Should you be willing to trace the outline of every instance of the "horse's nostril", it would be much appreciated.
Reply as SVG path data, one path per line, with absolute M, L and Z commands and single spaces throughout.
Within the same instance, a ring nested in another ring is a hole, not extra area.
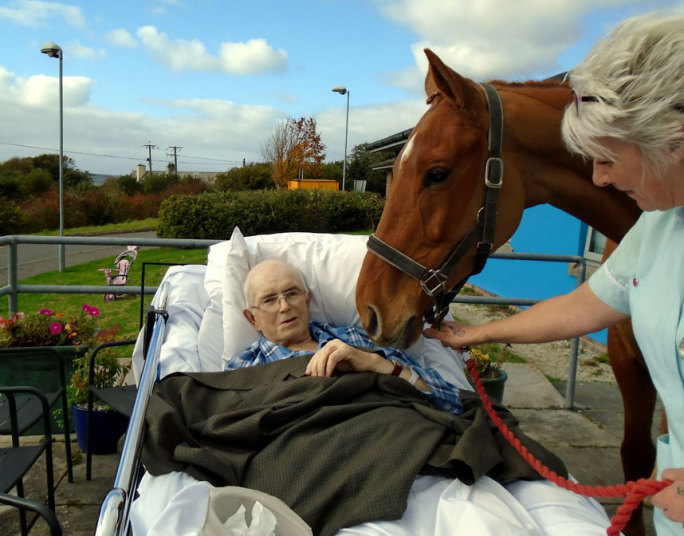
M 372 337 L 377 336 L 379 323 L 378 320 L 378 316 L 374 308 L 369 305 L 368 308 L 369 312 L 369 316 L 367 330 L 368 334 Z

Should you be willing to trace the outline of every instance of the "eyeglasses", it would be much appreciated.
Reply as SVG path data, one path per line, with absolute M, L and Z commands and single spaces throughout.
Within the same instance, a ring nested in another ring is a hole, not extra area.
M 269 295 L 261 299 L 254 305 L 251 307 L 270 313 L 277 312 L 280 307 L 280 303 L 283 299 L 291 306 L 300 304 L 305 298 L 305 292 L 299 288 L 293 288 L 284 292 L 276 294 Z
M 574 101 L 577 117 L 581 116 L 580 115 L 580 104 L 583 102 L 597 102 L 599 101 L 598 97 L 594 96 L 585 96 L 573 91 Z

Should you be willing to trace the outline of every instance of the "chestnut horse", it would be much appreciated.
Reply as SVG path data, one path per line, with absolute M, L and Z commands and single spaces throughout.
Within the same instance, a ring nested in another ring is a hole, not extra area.
M 480 269 L 489 250 L 494 251 L 515 232 L 525 208 L 546 202 L 584 221 L 614 241 L 619 241 L 640 215 L 640 210 L 628 196 L 613 188 L 598 188 L 591 182 L 591 163 L 569 153 L 562 142 L 560 128 L 563 112 L 573 96 L 569 86 L 556 81 L 518 83 L 492 82 L 494 96 L 485 87 L 457 74 L 428 49 L 429 68 L 425 84 L 429 107 L 412 132 L 394 164 L 393 176 L 384 211 L 365 257 L 357 285 L 356 302 L 364 327 L 379 346 L 408 347 L 420 336 L 424 318 L 433 318 L 433 298 L 437 317 L 452 296 L 448 293 Z M 655 393 L 628 324 L 618 329 L 621 334 L 610 338 L 625 347 L 618 351 L 609 346 L 610 361 L 623 396 L 625 423 L 622 457 L 625 477 L 630 480 L 650 475 L 655 457 L 650 435 Z M 503 119 L 495 112 L 497 100 L 502 108 Z M 502 122 L 502 132 L 497 133 L 496 122 Z M 642 526 L 639 516 L 632 519 Z

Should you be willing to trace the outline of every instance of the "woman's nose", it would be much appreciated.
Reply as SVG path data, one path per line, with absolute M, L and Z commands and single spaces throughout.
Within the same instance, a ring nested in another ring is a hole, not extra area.
M 605 165 L 601 163 L 594 160 L 593 165 L 592 181 L 596 186 L 603 187 L 608 186 L 612 182 L 608 171 Z

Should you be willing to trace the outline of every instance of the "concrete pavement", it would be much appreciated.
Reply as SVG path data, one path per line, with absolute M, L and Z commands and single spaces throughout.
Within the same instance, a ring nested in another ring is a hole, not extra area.
M 523 431 L 561 456 L 572 475 L 584 484 L 603 485 L 623 482 L 619 451 L 622 433 L 622 407 L 619 393 L 613 385 L 602 383 L 579 383 L 576 392 L 577 411 L 564 409 L 564 384 L 551 384 L 533 365 L 508 363 L 504 365 L 509 375 L 503 401 L 520 420 Z M 119 455 L 94 456 L 94 477 L 90 482 L 85 481 L 85 456 L 75 466 L 75 483 L 67 483 L 63 443 L 56 442 L 54 452 L 58 482 L 56 496 L 58 517 L 67 536 L 93 535 L 101 502 L 113 483 Z M 0 510 L 0 535 L 18 535 L 17 521 L 18 517 L 13 509 Z M 30 498 L 44 498 L 44 467 L 34 468 L 28 486 Z M 600 500 L 611 517 L 621 502 L 617 499 Z M 44 536 L 48 534 L 45 524 L 39 521 L 31 531 L 32 536 Z M 652 511 L 646 506 L 647 536 L 655 535 L 651 523 Z M 654 426 L 654 435 L 660 420 L 657 415 Z

